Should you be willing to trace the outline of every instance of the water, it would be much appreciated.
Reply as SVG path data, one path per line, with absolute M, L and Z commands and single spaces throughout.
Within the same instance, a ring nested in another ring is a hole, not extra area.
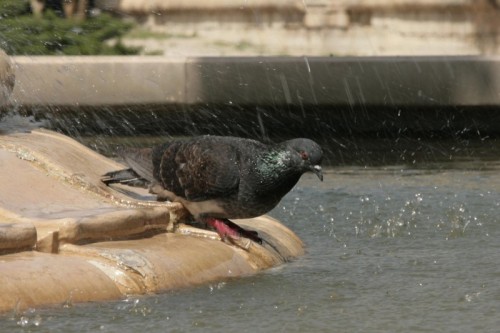
M 253 276 L 155 295 L 143 296 L 107 303 L 74 304 L 68 303 L 48 309 L 32 309 L 22 313 L 9 313 L 0 318 L 0 332 L 139 332 L 306 332 L 449 332 L 496 331 L 500 324 L 500 244 L 498 240 L 500 233 L 500 161 L 472 162 L 453 164 L 437 164 L 414 168 L 400 166 L 382 167 L 337 167 L 326 169 L 325 182 L 319 183 L 314 175 L 305 175 L 298 185 L 271 214 L 284 222 L 304 240 L 307 246 L 306 255 L 280 267 Z

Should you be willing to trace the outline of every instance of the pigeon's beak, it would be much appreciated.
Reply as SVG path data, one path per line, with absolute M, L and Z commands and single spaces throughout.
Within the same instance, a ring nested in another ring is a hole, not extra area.
M 317 165 L 313 165 L 315 166 L 311 166 L 310 170 L 317 175 L 318 178 L 322 181 L 323 181 L 323 175 L 321 166 Z

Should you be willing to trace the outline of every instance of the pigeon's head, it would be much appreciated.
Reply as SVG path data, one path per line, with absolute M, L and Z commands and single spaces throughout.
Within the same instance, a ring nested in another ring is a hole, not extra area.
M 323 153 L 321 147 L 315 142 L 309 139 L 304 138 L 300 138 L 287 141 L 287 144 L 291 149 L 293 153 L 296 153 L 296 160 L 299 164 L 302 171 L 305 172 L 310 171 L 316 174 L 321 181 L 323 181 L 323 176 L 322 169 L 320 165 L 322 160 Z

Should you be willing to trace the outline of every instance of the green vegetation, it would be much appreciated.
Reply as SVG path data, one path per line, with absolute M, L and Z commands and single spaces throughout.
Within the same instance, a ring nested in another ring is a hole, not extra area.
M 253 47 L 256 47 L 253 44 L 247 41 L 243 40 L 242 40 L 236 44 L 235 47 L 238 50 L 242 51 L 247 50 Z
M 10 55 L 120 55 L 139 54 L 140 48 L 125 47 L 118 39 L 132 28 L 132 24 L 128 23 L 104 13 L 81 21 L 73 19 L 66 19 L 49 10 L 45 11 L 42 17 L 36 17 L 31 14 L 28 0 L 0 0 L 0 48 Z M 114 39 L 118 40 L 113 46 L 104 41 Z
M 136 39 L 156 39 L 160 40 L 169 38 L 171 37 L 169 34 L 160 32 L 154 32 L 147 30 L 143 28 L 137 28 L 130 30 L 126 35 L 127 38 Z

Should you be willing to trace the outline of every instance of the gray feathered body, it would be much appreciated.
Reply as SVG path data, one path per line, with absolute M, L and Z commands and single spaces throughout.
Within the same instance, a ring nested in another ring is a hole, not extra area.
M 202 136 L 183 141 L 178 140 L 148 149 L 140 150 L 126 156 L 126 162 L 139 176 L 150 182 L 150 190 L 159 197 L 181 202 L 196 218 L 213 217 L 230 219 L 255 217 L 267 213 L 277 205 L 284 195 L 290 191 L 304 172 L 309 171 L 322 170 L 318 165 L 321 161 L 322 152 L 320 147 L 309 139 L 296 139 L 273 145 L 267 145 L 254 140 L 231 137 Z

